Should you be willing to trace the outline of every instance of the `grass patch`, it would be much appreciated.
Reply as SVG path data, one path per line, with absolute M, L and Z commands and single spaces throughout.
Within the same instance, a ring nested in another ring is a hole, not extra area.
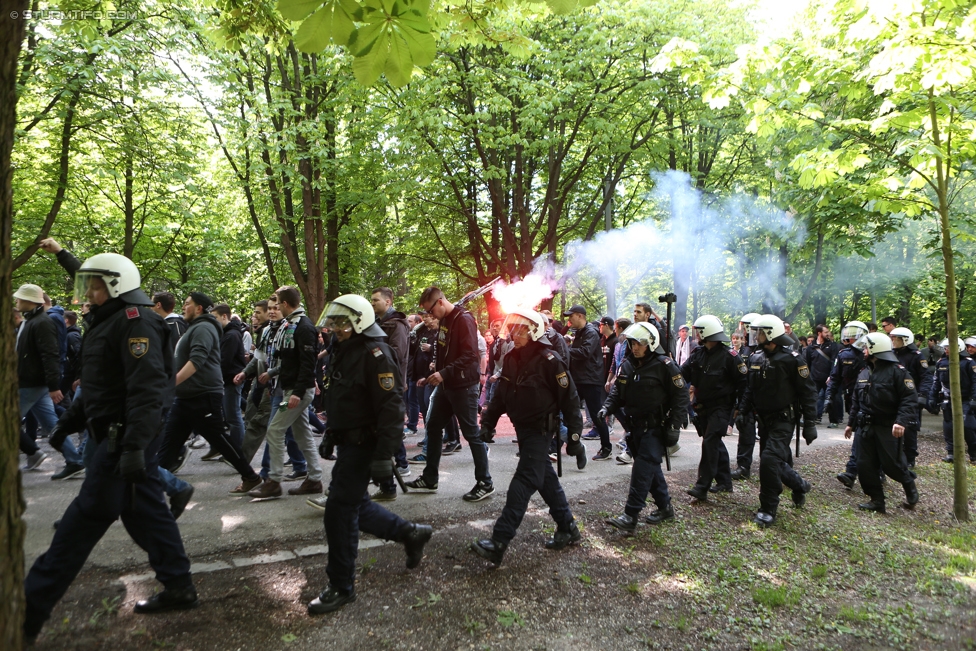
M 759 587 L 752 590 L 752 598 L 755 603 L 759 604 L 771 609 L 786 606 L 794 606 L 801 602 L 801 592 L 797 589 L 790 589 L 785 586 L 778 586 L 776 587 Z

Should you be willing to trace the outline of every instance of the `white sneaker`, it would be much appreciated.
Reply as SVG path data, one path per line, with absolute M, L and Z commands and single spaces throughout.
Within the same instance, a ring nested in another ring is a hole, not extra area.
M 619 455 L 615 457 L 618 464 L 624 465 L 633 463 L 633 457 L 625 450 Z
M 317 497 L 307 499 L 306 504 L 314 508 L 324 511 L 326 508 L 326 504 L 328 497 L 328 490 L 327 488 L 325 494 Z
M 207 445 L 208 443 L 203 437 L 198 435 L 194 435 L 193 439 L 190 441 L 189 446 L 192 449 L 200 449 Z

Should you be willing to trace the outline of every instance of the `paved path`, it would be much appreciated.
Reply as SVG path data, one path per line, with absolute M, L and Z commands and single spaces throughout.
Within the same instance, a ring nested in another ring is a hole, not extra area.
M 196 493 L 179 523 L 189 556 L 196 558 L 265 542 L 272 546 L 278 541 L 323 534 L 322 512 L 307 506 L 304 498 L 286 496 L 281 499 L 257 503 L 227 494 L 239 481 L 233 470 L 222 463 L 200 461 L 203 450 L 196 451 L 179 476 L 195 485 Z M 61 457 L 47 447 L 45 442 L 42 447 L 52 456 L 36 471 L 24 473 L 24 492 L 27 503 L 26 520 L 25 560 L 28 566 L 47 548 L 53 535 L 52 523 L 59 518 L 82 484 L 76 480 L 54 482 L 49 479 L 63 464 Z M 396 501 L 385 505 L 408 519 L 422 521 L 432 516 L 459 515 L 481 509 L 461 501 L 461 496 L 474 485 L 473 468 L 466 446 L 461 452 L 442 459 L 439 493 L 399 495 Z M 570 502 L 586 491 L 604 486 L 625 496 L 631 466 L 622 466 L 613 461 L 589 462 L 585 471 L 576 471 L 574 458 L 564 457 L 563 485 Z M 119 522 L 110 528 L 89 559 L 92 565 L 104 567 L 129 567 L 146 563 L 145 553 L 133 543 Z M 517 462 L 513 428 L 503 416 L 490 456 L 490 466 L 497 492 L 491 499 L 500 511 L 508 484 Z M 675 471 L 697 467 L 700 455 L 700 440 L 692 431 L 684 430 L 681 439 L 681 452 L 671 460 Z M 820 427 L 818 440 L 809 449 L 835 445 L 847 445 L 841 430 Z M 926 415 L 923 429 L 941 429 L 940 419 Z M 724 439 L 734 463 L 737 436 Z M 412 437 L 407 439 L 409 456 L 420 451 L 414 446 L 421 438 Z M 599 443 L 591 441 L 586 443 L 591 455 L 596 452 Z M 415 478 L 423 466 L 411 466 Z M 618 426 L 612 438 L 616 441 L 622 433 Z M 324 462 L 328 473 L 333 462 Z M 298 484 L 284 484 L 285 489 Z

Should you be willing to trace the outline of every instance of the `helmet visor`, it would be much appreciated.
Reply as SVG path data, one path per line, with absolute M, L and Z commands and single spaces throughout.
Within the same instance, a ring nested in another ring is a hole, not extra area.
M 106 293 L 106 299 L 110 296 L 109 288 L 105 282 L 102 271 L 86 269 L 82 269 L 76 272 L 74 279 L 74 286 L 72 300 L 72 305 L 81 305 L 87 302 L 99 302 L 96 295 L 92 301 L 92 293 L 102 291 Z
M 639 324 L 633 324 L 632 326 L 628 327 L 624 333 L 628 344 L 629 345 L 635 342 L 644 346 L 650 346 L 653 342 L 656 346 L 656 341 L 654 341 L 651 334 L 646 328 Z
M 500 336 L 513 340 L 517 337 L 527 336 L 533 340 L 532 334 L 538 324 L 524 316 L 516 314 L 508 314 L 505 319 L 500 330 Z
M 325 328 L 331 331 L 340 331 L 353 330 L 353 323 L 357 321 L 361 315 L 343 304 L 333 302 L 328 304 L 319 319 L 317 325 L 319 329 Z
M 842 328 L 841 335 L 842 340 L 858 340 L 868 332 L 858 326 L 851 326 L 849 325 Z

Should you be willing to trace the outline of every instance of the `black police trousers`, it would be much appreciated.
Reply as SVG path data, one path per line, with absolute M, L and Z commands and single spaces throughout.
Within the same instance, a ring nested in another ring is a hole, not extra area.
M 881 472 L 903 485 L 913 481 L 917 477 L 908 467 L 908 463 L 904 451 L 904 437 L 896 438 L 891 434 L 892 423 L 863 426 L 857 429 L 860 439 L 858 450 L 857 463 L 860 484 L 865 494 L 875 501 L 885 502 L 885 495 L 881 477 Z
M 713 408 L 701 408 L 697 410 L 696 428 L 702 439 L 702 449 L 696 486 L 705 490 L 711 486 L 713 480 L 723 487 L 732 485 L 730 466 L 730 458 L 723 439 L 727 432 L 732 410 L 730 406 L 721 405 Z
M 36 635 L 83 566 L 91 551 L 112 524 L 121 517 L 122 523 L 133 540 L 148 553 L 150 566 L 155 570 L 157 579 L 168 589 L 182 589 L 192 584 L 190 566 L 176 522 L 165 500 L 156 462 L 158 436 L 145 451 L 148 481 L 131 485 L 115 472 L 122 449 L 109 455 L 107 439 L 99 443 L 80 490 L 63 515 L 48 550 L 35 561 L 25 580 L 26 612 L 24 630 L 27 635 Z
M 542 429 L 516 426 L 516 433 L 519 446 L 519 461 L 508 489 L 506 501 L 501 514 L 495 524 L 492 537 L 494 541 L 507 545 L 514 537 L 521 523 L 533 494 L 538 492 L 548 506 L 550 515 L 556 523 L 558 531 L 568 531 L 574 519 L 556 473 L 549 459 L 550 437 Z
M 626 513 L 635 518 L 645 506 L 648 493 L 650 493 L 658 509 L 666 508 L 670 503 L 668 488 L 661 466 L 665 452 L 664 443 L 662 439 L 663 432 L 659 429 L 634 429 L 631 433 L 630 451 L 634 459 L 627 502 L 625 508 Z
M 751 471 L 756 441 L 756 422 L 753 414 L 746 414 L 741 416 L 743 427 L 738 429 L 738 438 L 736 458 L 737 467 L 747 471 Z
M 964 419 L 964 438 L 970 458 L 976 461 L 976 415 L 972 414 L 972 409 L 968 404 L 964 403 L 963 407 Z M 943 431 L 946 450 L 948 455 L 954 455 L 954 445 L 951 402 L 946 401 L 942 403 L 943 423 Z
M 776 515 L 784 484 L 792 490 L 802 490 L 803 480 L 793 468 L 792 443 L 794 432 L 794 423 L 784 415 L 761 416 L 759 420 L 759 433 L 766 441 L 760 457 L 760 511 L 772 516 Z
M 456 416 L 460 429 L 470 448 L 474 464 L 475 478 L 485 484 L 492 484 L 489 468 L 487 445 L 480 439 L 477 418 L 477 402 L 480 395 L 480 385 L 476 384 L 469 387 L 456 389 L 448 388 L 442 383 L 435 388 L 431 396 L 427 414 L 430 418 L 426 421 L 427 441 L 427 461 L 422 476 L 425 482 L 431 485 L 437 484 L 440 459 L 442 455 L 442 443 L 444 431 L 452 416 Z
M 398 541 L 409 529 L 409 522 L 372 501 L 367 491 L 371 480 L 371 467 L 376 441 L 372 440 L 358 445 L 340 443 L 336 447 L 337 458 L 333 467 L 324 517 L 324 527 L 328 544 L 328 564 L 326 570 L 332 587 L 347 593 L 352 591 L 354 587 L 360 530 L 385 540 Z

